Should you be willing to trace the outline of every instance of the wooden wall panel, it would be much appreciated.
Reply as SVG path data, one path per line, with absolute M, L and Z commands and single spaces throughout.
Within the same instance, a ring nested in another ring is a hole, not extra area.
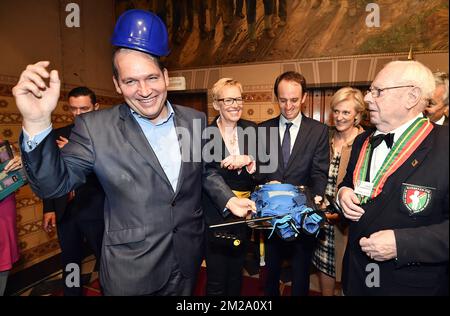
M 321 117 L 321 110 L 323 106 L 324 102 L 323 98 L 322 91 L 318 89 L 315 89 L 313 93 L 312 113 L 310 113 L 309 117 L 311 117 L 316 120 L 321 121 L 323 121 Z
M 328 125 L 332 125 L 332 121 L 330 103 L 331 99 L 336 90 L 330 89 L 326 89 L 323 91 L 324 95 L 324 102 L 322 119 L 321 121 L 326 124 Z

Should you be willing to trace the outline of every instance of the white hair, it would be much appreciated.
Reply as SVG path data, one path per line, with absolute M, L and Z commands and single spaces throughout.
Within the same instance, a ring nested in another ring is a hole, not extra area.
M 399 80 L 403 81 L 403 84 L 411 84 L 416 86 L 420 88 L 422 93 L 422 103 L 426 105 L 432 97 L 436 87 L 435 80 L 433 74 L 430 69 L 421 63 L 417 61 L 407 60 L 409 61 L 393 61 L 386 64 L 385 68 L 390 67 L 396 67 L 402 71 L 399 75 Z

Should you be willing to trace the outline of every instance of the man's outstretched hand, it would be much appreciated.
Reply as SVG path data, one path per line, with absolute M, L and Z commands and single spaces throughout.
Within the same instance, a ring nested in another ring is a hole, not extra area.
M 27 67 L 21 74 L 18 83 L 12 90 L 18 108 L 23 117 L 23 126 L 29 135 L 33 136 L 50 126 L 51 122 L 51 113 L 56 108 L 60 93 L 60 81 L 57 70 L 53 70 L 49 73 L 46 68 L 51 64 L 47 61 L 40 61 Z M 48 86 L 45 81 L 46 79 L 50 80 Z
M 226 205 L 226 208 L 230 210 L 233 214 L 239 217 L 246 217 L 252 213 L 256 213 L 256 207 L 255 202 L 251 200 L 246 198 L 241 198 L 233 197 L 231 198 L 230 198 Z

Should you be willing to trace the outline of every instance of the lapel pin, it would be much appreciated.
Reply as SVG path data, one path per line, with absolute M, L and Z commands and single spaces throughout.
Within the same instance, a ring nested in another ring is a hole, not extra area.
M 413 166 L 411 167 L 416 167 L 418 164 L 419 163 L 418 160 L 414 159 L 411 164 Z

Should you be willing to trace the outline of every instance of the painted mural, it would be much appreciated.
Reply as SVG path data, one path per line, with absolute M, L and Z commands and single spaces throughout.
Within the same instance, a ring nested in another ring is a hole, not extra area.
M 448 50 L 448 0 L 405 0 L 401 1 L 391 0 L 247 0 L 176 0 L 169 1 L 153 0 L 116 0 L 116 17 L 126 9 L 135 8 L 150 10 L 158 14 L 168 25 L 171 42 L 171 53 L 166 62 L 171 69 L 255 62 L 364 54 L 401 52 L 408 51 L 411 45 L 415 51 Z

